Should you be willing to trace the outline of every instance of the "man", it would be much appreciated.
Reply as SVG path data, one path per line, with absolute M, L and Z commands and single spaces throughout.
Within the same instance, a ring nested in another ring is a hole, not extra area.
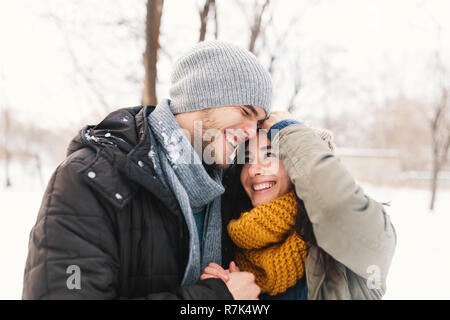
M 258 122 L 262 122 L 269 115 L 272 89 L 270 76 L 250 52 L 230 44 L 217 41 L 200 43 L 179 59 L 175 65 L 171 79 L 170 98 L 162 101 L 155 107 L 137 107 L 118 110 L 110 114 L 98 125 L 84 127 L 69 145 L 67 158 L 55 171 L 45 193 L 36 223 L 30 234 L 29 251 L 25 269 L 23 299 L 104 299 L 127 298 L 167 299 L 256 299 L 260 290 L 250 273 L 236 271 L 229 274 L 226 282 L 216 279 L 199 280 L 202 270 L 211 262 L 221 264 L 222 251 L 226 249 L 222 239 L 221 198 L 224 189 L 221 183 L 222 170 L 233 157 L 238 144 L 254 136 Z

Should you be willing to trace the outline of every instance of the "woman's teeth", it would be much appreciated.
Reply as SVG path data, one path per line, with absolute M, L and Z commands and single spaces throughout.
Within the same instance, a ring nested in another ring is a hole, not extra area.
M 273 187 L 274 183 L 272 182 L 270 183 L 265 183 L 254 185 L 253 184 L 253 189 L 254 191 L 258 191 L 268 189 L 272 187 Z

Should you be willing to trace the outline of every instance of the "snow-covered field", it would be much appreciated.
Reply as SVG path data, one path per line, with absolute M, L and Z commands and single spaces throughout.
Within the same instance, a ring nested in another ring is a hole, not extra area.
M 388 277 L 387 292 L 383 299 L 450 299 L 450 294 L 448 290 L 450 286 L 450 278 L 446 275 L 450 268 L 450 190 L 439 190 L 434 212 L 429 210 L 430 193 L 428 189 L 424 190 L 401 188 L 383 188 L 363 185 L 365 193 L 378 201 L 391 202 L 391 207 L 387 209 L 397 233 L 397 247 Z
M 422 190 L 402 188 L 377 187 L 363 184 L 366 194 L 379 201 L 386 202 L 390 201 L 391 207 L 387 208 L 397 232 L 398 244 L 388 279 L 388 289 L 384 299 L 450 299 L 450 278 L 446 275 L 450 267 L 450 190 L 441 190 L 438 194 L 436 210 L 432 212 L 428 211 L 429 194 L 428 190 Z M 38 179 L 23 179 L 19 181 L 15 180 L 12 188 L 0 187 L 0 287 L 0 299 L 20 299 L 22 291 L 23 272 L 27 254 L 28 240 L 29 233 L 35 221 L 45 187 L 40 185 Z M 18 174 L 22 177 L 27 177 L 30 173 L 23 172 Z M 47 182 L 51 172 L 47 172 L 45 176 Z

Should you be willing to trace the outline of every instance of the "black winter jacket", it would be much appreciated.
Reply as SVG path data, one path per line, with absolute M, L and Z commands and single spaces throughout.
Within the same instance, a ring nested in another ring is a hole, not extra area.
M 150 149 L 147 121 L 147 115 L 155 108 L 142 106 L 116 110 L 95 126 L 86 126 L 71 142 L 66 160 L 55 170 L 45 192 L 36 222 L 30 233 L 29 248 L 24 275 L 23 299 L 130 299 L 134 298 L 153 299 L 233 299 L 224 282 L 218 279 L 207 279 L 188 286 L 180 286 L 187 262 L 189 246 L 189 234 L 181 211 L 176 200 L 169 190 L 165 189 L 156 177 L 149 153 Z M 229 239 L 225 235 L 223 243 L 224 255 L 230 255 Z M 74 286 L 74 266 L 79 269 L 80 287 Z

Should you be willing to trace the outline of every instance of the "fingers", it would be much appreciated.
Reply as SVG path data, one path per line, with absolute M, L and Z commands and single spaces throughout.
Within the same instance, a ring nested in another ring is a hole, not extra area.
M 287 119 L 293 119 L 292 114 L 286 111 L 274 111 L 270 113 L 268 118 L 263 122 L 259 125 L 260 128 L 268 130 L 272 127 L 271 126 L 280 121 Z
M 213 262 L 212 262 L 207 266 L 210 267 L 214 268 L 218 270 L 225 271 L 225 269 L 221 266 Z
M 204 275 L 203 273 L 200 277 L 200 280 L 203 280 L 213 278 L 217 278 L 216 276 L 209 274 L 204 273 Z
M 229 267 L 229 271 L 232 272 L 239 272 L 240 270 L 237 266 L 234 261 L 231 261 Z
M 206 274 L 213 277 L 222 279 L 225 283 L 226 282 L 229 280 L 228 271 L 225 270 L 220 266 L 214 263 L 210 263 L 204 270 L 204 274 Z

